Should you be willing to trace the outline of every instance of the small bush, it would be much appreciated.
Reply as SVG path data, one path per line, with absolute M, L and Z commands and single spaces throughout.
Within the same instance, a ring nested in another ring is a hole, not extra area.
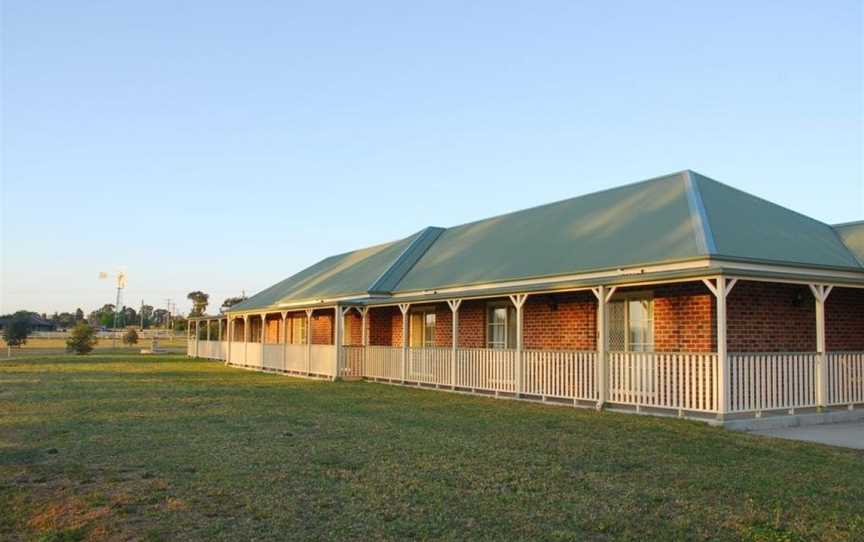
M 137 332 L 133 329 L 129 329 L 124 335 L 122 339 L 124 344 L 131 346 L 137 344 L 139 339 Z
M 86 321 L 82 321 L 75 325 L 66 344 L 66 351 L 81 355 L 86 354 L 93 350 L 93 348 L 97 341 L 95 329 L 89 325 Z

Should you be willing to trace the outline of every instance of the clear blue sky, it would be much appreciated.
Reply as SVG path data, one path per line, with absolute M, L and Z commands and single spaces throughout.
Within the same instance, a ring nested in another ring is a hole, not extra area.
M 852 221 L 864 217 L 864 110 L 862 4 L 859 0 L 823 2 L 465 2 L 58 2 L 6 1 L 2 2 L 2 265 L 0 313 L 23 308 L 47 312 L 94 308 L 113 299 L 111 284 L 96 279 L 99 271 L 125 266 L 130 274 L 126 303 L 163 305 L 170 296 L 186 311 L 185 293 L 198 288 L 211 294 L 213 311 L 226 296 L 259 290 L 328 255 L 405 236 L 427 225 L 446 226 L 689 168 L 828 222 Z

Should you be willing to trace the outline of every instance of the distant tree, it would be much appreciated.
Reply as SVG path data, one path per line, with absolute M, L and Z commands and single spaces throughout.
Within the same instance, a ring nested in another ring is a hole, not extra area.
M 66 342 L 67 345 L 66 350 L 79 355 L 87 354 L 92 350 L 97 341 L 96 334 L 96 330 L 85 321 L 80 321 L 75 326 Z
M 152 320 L 155 325 L 165 327 L 167 324 L 169 314 L 167 310 L 159 308 L 161 309 L 155 309 L 152 314 Z
M 130 307 L 123 307 L 121 313 L 122 321 L 123 325 L 136 325 L 139 321 L 137 313 L 134 308 Z
M 138 335 L 135 329 L 129 328 L 123 337 L 123 343 L 131 346 L 137 344 L 139 339 Z
M 139 317 L 143 316 L 144 326 L 145 328 L 151 326 L 153 322 L 153 314 L 154 310 L 153 306 L 147 305 L 142 305 L 140 312 Z
M 185 331 L 187 328 L 187 321 L 183 317 L 178 315 L 174 319 L 173 323 L 173 327 L 174 331 Z
M 193 291 L 188 294 L 186 298 L 193 302 L 193 307 L 190 313 L 190 317 L 202 316 L 204 314 L 209 301 L 209 295 L 200 291 Z
M 77 308 L 75 312 L 75 320 L 73 321 L 78 322 L 84 320 L 84 313 L 82 309 L 81 308 Z
M 98 322 L 100 326 L 108 328 L 112 328 L 114 323 L 114 313 L 100 313 Z
M 19 347 L 26 343 L 28 337 L 31 332 L 31 313 L 24 311 L 19 311 L 10 317 L 5 326 L 3 332 L 3 338 L 11 352 L 11 347 Z
M 236 296 L 234 297 L 230 297 L 224 300 L 220 308 L 220 312 L 224 312 L 231 307 L 241 302 L 246 300 L 248 298 L 245 296 Z
M 63 329 L 67 329 L 73 327 L 75 322 L 75 317 L 73 314 L 66 312 L 56 314 L 52 317 L 52 322 L 59 327 Z

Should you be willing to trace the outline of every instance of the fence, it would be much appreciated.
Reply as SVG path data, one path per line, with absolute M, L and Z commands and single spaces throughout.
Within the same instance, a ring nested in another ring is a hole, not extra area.
M 630 405 L 702 412 L 716 412 L 718 408 L 718 357 L 716 353 L 663 353 L 609 352 L 609 402 Z

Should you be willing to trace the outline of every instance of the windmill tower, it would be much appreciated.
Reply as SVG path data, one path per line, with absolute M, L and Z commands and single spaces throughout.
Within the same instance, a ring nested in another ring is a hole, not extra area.
M 127 275 L 125 269 L 121 268 L 114 274 L 110 274 L 106 272 L 99 272 L 99 279 L 107 279 L 110 277 L 116 278 L 116 287 L 117 291 L 113 325 L 115 332 L 119 325 L 122 325 L 122 293 L 127 284 Z M 112 336 L 112 347 L 116 349 L 116 332 Z

